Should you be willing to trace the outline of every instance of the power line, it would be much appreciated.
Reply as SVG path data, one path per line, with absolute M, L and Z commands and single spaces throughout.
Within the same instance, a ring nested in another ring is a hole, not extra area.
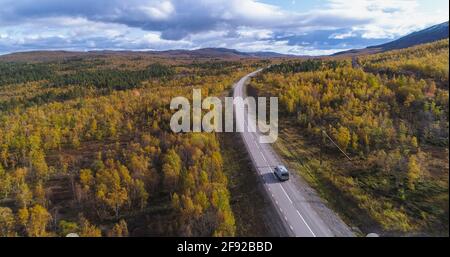
M 322 133 L 325 134 L 328 139 L 343 153 L 348 160 L 352 161 L 350 157 L 340 148 L 338 144 L 335 143 L 331 137 L 327 134 L 325 130 L 322 130 Z

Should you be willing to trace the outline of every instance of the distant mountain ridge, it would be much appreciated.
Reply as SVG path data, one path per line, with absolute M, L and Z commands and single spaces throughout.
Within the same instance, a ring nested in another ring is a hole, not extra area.
M 391 42 L 379 45 L 374 46 L 370 46 L 364 49 L 356 49 L 340 52 L 333 55 L 334 56 L 345 55 L 349 55 L 368 54 L 393 50 L 406 48 L 422 44 L 429 43 L 447 38 L 449 37 L 449 21 L 430 27 L 420 31 L 414 32 Z
M 108 55 L 123 55 L 134 56 L 145 55 L 165 57 L 205 58 L 219 58 L 230 59 L 253 58 L 273 58 L 294 57 L 294 55 L 289 55 L 272 52 L 242 52 L 237 50 L 225 48 L 200 48 L 202 49 L 188 50 L 182 50 L 184 49 L 177 50 L 155 51 L 121 51 L 105 50 L 81 52 L 63 51 L 34 51 L 13 53 L 0 56 L 0 61 L 47 61 L 64 58 L 89 57 Z
M 406 48 L 417 45 L 421 44 L 428 43 L 444 39 L 449 37 L 449 21 L 439 24 L 417 32 L 412 33 L 397 40 L 384 44 L 378 46 L 368 47 L 371 48 L 381 48 L 387 50 L 392 50 Z
M 230 57 L 249 58 L 255 58 L 270 57 L 272 58 L 293 56 L 291 55 L 282 54 L 274 52 L 242 52 L 234 49 L 222 48 L 200 48 L 202 49 L 190 50 L 178 50 L 158 51 L 150 52 L 158 54 L 179 55 L 188 55 L 196 57 L 222 57 L 226 56 Z
M 121 51 L 107 50 L 90 51 L 84 52 L 60 51 L 34 51 L 13 53 L 0 56 L 0 61 L 49 61 L 63 58 L 92 57 L 110 55 L 119 55 L 138 56 L 145 55 L 165 57 L 198 58 L 216 58 L 231 59 L 254 58 L 278 58 L 301 57 L 303 56 L 290 55 L 273 52 L 242 52 L 234 49 L 222 48 L 200 48 L 202 49 L 188 50 L 180 49 L 176 50 L 156 51 L 129 51 L 125 50 Z M 416 45 L 433 42 L 439 40 L 444 39 L 449 37 L 449 21 L 415 32 L 388 43 L 375 46 L 370 46 L 364 49 L 354 49 L 333 54 L 332 56 L 351 56 L 363 54 L 369 54 L 411 47 Z

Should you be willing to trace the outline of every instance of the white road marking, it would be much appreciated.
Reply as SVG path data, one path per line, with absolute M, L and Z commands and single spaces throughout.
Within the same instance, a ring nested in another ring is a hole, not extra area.
M 263 159 L 266 164 L 268 164 L 267 158 L 266 160 L 264 153 L 263 152 L 262 146 L 261 148 L 260 144 L 255 143 L 256 147 L 257 145 L 258 150 L 259 148 L 259 152 L 260 152 Z M 256 142 L 257 139 L 255 137 L 255 142 Z
M 261 155 L 265 162 L 267 163 L 266 157 L 265 159 L 263 152 L 262 154 L 262 152 L 261 150 L 260 153 L 261 151 Z
M 312 233 L 313 237 L 317 237 L 316 236 L 305 220 L 299 211 L 297 209 L 297 213 L 300 217 L 311 233 Z
M 292 205 L 293 203 L 293 202 L 287 193 L 282 185 L 280 183 L 280 186 L 282 190 L 290 202 Z

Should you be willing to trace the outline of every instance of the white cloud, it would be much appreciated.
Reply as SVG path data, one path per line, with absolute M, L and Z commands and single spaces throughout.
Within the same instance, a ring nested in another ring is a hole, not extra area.
M 328 38 L 333 39 L 344 39 L 352 37 L 356 37 L 358 35 L 353 32 L 354 31 L 348 31 L 350 32 L 342 33 L 335 33 L 329 36 L 331 37 Z
M 214 47 L 226 47 L 252 51 L 257 49 L 299 54 L 337 51 L 384 40 L 388 40 L 442 21 L 448 18 L 448 10 L 438 10 L 432 15 L 420 10 L 417 0 L 329 0 L 318 9 L 314 9 L 296 12 L 254 0 L 81 0 L 74 1 L 40 0 L 38 5 L 35 0 L 0 0 L 0 5 L 6 8 L 0 9 L 0 52 L 39 48 L 78 49 L 83 50 L 95 48 L 118 49 L 156 49 Z
M 237 33 L 240 36 L 246 38 L 257 40 L 261 40 L 273 38 L 273 31 L 266 29 L 254 29 L 246 27 L 247 28 L 238 28 Z
M 155 20 L 165 20 L 169 19 L 171 15 L 174 15 L 174 11 L 175 11 L 174 7 L 170 1 L 163 1 L 155 4 L 145 5 L 139 8 L 141 10 L 148 15 L 149 18 Z
M 370 23 L 351 26 L 353 30 L 361 32 L 363 38 L 373 39 L 382 38 L 395 38 L 425 27 L 436 24 L 445 20 L 445 16 L 431 16 L 420 11 L 417 0 L 329 0 L 327 13 L 345 16 L 360 17 L 370 17 Z

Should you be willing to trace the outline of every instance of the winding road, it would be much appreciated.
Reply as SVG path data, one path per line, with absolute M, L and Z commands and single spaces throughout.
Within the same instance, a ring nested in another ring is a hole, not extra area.
M 273 172 L 273 168 L 278 165 L 283 165 L 280 157 L 275 153 L 270 144 L 263 144 L 259 142 L 259 132 L 248 132 L 247 111 L 248 106 L 242 107 L 235 106 L 235 113 L 237 126 L 244 124 L 245 131 L 240 133 L 254 166 L 262 180 L 264 187 L 276 210 L 288 235 L 296 237 L 322 237 L 345 236 L 353 236 L 353 234 L 341 219 L 337 215 L 331 214 L 331 218 L 332 222 L 329 222 L 331 210 L 324 212 L 319 209 L 321 215 L 313 208 L 308 191 L 299 189 L 298 183 L 295 183 L 296 176 L 291 176 L 291 180 L 284 182 L 280 182 L 275 176 Z M 259 70 L 247 75 L 234 85 L 234 97 L 246 98 L 246 81 L 261 71 Z M 320 204 L 320 208 L 327 208 L 324 204 Z

